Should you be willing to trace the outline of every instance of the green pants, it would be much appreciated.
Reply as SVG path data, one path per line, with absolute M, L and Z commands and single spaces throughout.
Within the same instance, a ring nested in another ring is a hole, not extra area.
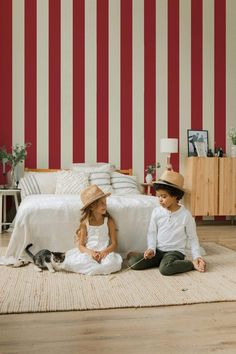
M 177 251 L 172 251 L 164 252 L 157 249 L 154 257 L 150 259 L 146 259 L 133 266 L 131 266 L 143 258 L 143 253 L 139 253 L 130 257 L 127 264 L 135 270 L 141 270 L 155 267 L 159 267 L 160 273 L 163 275 L 171 275 L 190 271 L 194 269 L 193 263 L 189 260 L 185 260 L 185 255 Z

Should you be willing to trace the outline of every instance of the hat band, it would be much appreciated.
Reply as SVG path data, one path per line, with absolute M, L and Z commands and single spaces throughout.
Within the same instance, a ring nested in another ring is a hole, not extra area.
M 168 181 L 161 179 L 158 180 L 161 181 L 174 187 L 181 188 L 183 188 L 179 186 Z

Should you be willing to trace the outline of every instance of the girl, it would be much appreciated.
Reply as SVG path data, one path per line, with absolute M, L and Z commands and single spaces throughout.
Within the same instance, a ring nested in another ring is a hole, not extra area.
M 68 271 L 91 275 L 108 274 L 119 271 L 121 269 L 122 257 L 118 254 L 114 252 L 117 246 L 116 233 L 114 220 L 107 211 L 106 198 L 111 193 L 104 194 L 102 190 L 96 185 L 91 185 L 81 192 L 80 198 L 83 204 L 80 225 L 76 233 L 77 236 L 76 241 L 78 247 L 68 251 L 66 255 L 63 268 Z

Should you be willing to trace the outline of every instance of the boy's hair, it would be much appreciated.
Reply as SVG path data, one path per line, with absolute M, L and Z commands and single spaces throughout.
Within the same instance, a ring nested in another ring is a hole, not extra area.
M 155 183 L 154 186 L 155 191 L 161 190 L 165 190 L 170 196 L 174 196 L 176 197 L 178 201 L 182 199 L 184 195 L 184 191 L 182 191 L 176 188 L 166 184 L 165 185 L 160 183 Z

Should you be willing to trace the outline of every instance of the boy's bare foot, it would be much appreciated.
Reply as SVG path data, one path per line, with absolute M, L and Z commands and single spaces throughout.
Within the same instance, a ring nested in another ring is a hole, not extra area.
M 202 258 L 198 257 L 200 258 L 196 258 L 194 261 L 193 259 L 193 263 L 194 269 L 200 272 L 205 272 L 206 265 L 205 261 Z

